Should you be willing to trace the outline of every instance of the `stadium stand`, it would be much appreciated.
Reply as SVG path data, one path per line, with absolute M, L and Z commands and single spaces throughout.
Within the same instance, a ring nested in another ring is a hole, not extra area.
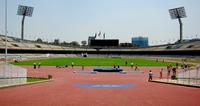
M 35 50 L 63 50 L 67 48 L 62 48 L 61 46 L 57 46 L 48 44 L 39 43 L 31 41 L 25 40 L 26 41 L 22 41 L 19 39 L 11 37 L 7 37 L 7 45 L 8 49 L 20 49 L 25 50 L 23 49 L 28 50 L 30 49 Z M 1 49 L 5 48 L 5 36 L 1 35 L 0 36 L 0 47 Z
M 143 49 L 150 50 L 200 50 L 200 40 L 193 40 L 195 41 L 191 40 L 186 41 L 188 42 L 179 43 L 171 44 L 161 45 L 153 46 L 146 48 Z
M 117 47 L 119 46 L 113 47 L 86 47 L 88 48 L 80 47 L 69 47 L 59 46 L 51 44 L 45 43 L 39 43 L 34 41 L 26 40 L 21 41 L 19 38 L 9 37 L 7 37 L 7 45 L 9 53 L 28 53 L 26 54 L 33 53 L 44 53 L 63 54 L 80 54 L 84 52 L 88 53 L 89 54 L 139 54 L 144 55 L 142 54 L 151 55 L 167 55 L 169 54 L 174 55 L 172 54 L 179 55 L 191 55 L 196 54 L 194 55 L 199 55 L 200 49 L 200 39 L 185 40 L 184 42 L 180 43 L 169 44 L 152 46 L 146 48 L 122 47 Z M 5 49 L 5 36 L 1 35 L 0 36 L 0 47 L 1 53 L 3 53 Z

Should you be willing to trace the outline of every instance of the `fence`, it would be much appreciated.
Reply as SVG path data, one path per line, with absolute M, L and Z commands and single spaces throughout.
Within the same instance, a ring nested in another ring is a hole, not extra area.
M 154 80 L 156 81 L 163 82 L 172 83 L 185 85 L 200 86 L 200 66 L 197 66 L 197 67 L 190 70 L 188 69 L 179 69 L 176 75 L 176 78 L 174 79 L 171 78 L 171 74 L 170 76 L 167 71 L 166 71 L 162 73 L 162 78 L 159 72 L 158 76 L 156 75 L 154 76 Z

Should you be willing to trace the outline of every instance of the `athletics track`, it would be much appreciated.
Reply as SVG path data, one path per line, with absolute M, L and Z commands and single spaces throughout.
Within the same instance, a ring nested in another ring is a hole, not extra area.
M 26 66 L 28 70 L 28 76 L 45 77 L 50 74 L 53 75 L 53 81 L 48 82 L 29 85 L 13 87 L 0 89 L 0 106 L 200 106 L 200 99 L 199 101 L 200 94 L 200 88 L 195 88 L 180 86 L 164 84 L 148 82 L 148 72 L 149 68 L 156 74 L 160 71 L 161 67 L 144 67 L 139 69 L 145 72 L 142 74 L 130 74 L 108 73 L 86 74 L 76 73 L 72 72 L 81 70 L 81 67 L 76 67 L 73 69 L 70 67 L 66 68 L 44 67 L 34 70 L 30 67 Z M 78 86 L 80 84 L 134 84 L 137 86 L 126 88 L 86 88 Z M 130 67 L 122 67 L 124 70 L 131 71 Z M 95 67 L 85 67 L 85 70 L 91 70 Z

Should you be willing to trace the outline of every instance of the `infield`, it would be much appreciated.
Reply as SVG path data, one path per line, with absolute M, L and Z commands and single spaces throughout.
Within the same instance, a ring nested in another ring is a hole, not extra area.
M 46 66 L 56 66 L 56 65 L 60 66 L 71 65 L 72 62 L 74 62 L 74 65 L 77 66 L 109 66 L 113 66 L 113 64 L 115 64 L 121 66 L 130 66 L 130 63 L 133 63 L 134 65 L 143 66 L 160 66 L 175 65 L 175 63 L 171 62 L 164 62 L 160 61 L 150 60 L 143 58 L 47 58 L 49 59 L 33 60 L 27 61 L 23 61 L 16 63 L 11 63 L 17 65 L 30 66 L 34 64 L 32 63 L 41 63 L 41 65 Z M 124 63 L 127 61 L 127 64 Z

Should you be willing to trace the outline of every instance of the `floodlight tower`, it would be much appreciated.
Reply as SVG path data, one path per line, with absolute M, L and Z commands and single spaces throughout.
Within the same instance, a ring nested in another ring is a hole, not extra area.
M 21 32 L 21 40 L 24 40 L 24 24 L 25 16 L 27 16 L 31 17 L 33 12 L 33 9 L 35 8 L 27 6 L 19 5 L 18 8 L 17 14 L 23 16 L 22 19 Z
M 186 16 L 185 8 L 184 7 L 180 7 L 178 8 L 170 9 L 169 12 L 172 20 L 173 19 L 178 19 L 179 20 L 180 30 L 180 38 L 179 42 L 182 42 L 183 36 L 182 38 L 183 35 L 182 34 L 183 24 L 181 18 L 185 18 Z

